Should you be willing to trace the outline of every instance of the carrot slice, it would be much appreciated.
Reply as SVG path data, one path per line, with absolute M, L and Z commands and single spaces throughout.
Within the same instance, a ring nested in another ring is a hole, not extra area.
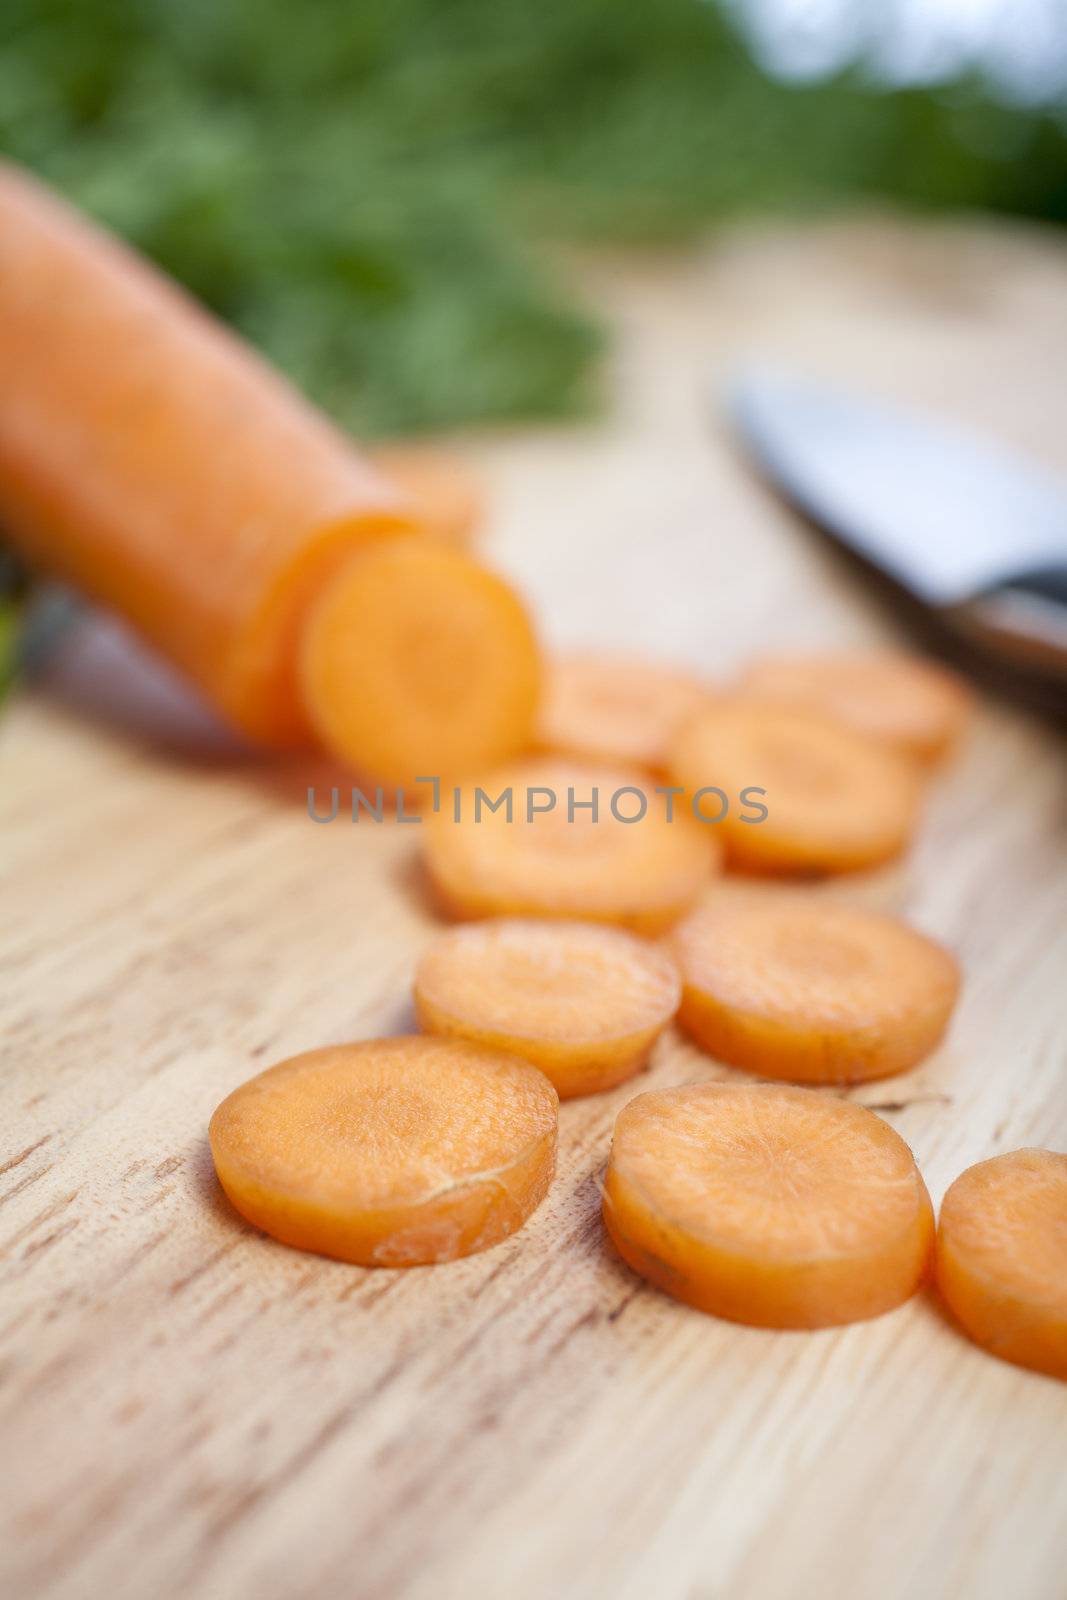
M 505 768 L 460 789 L 422 829 L 427 870 L 445 906 L 454 916 L 474 918 L 502 915 L 567 918 L 620 924 L 640 933 L 658 933 L 674 923 L 692 904 L 718 862 L 712 831 L 675 810 L 668 821 L 668 800 L 652 791 L 640 775 L 545 759 Z M 491 811 L 485 800 L 499 804 Z
M 719 702 L 688 725 L 677 744 L 671 766 L 676 782 L 684 787 L 694 805 L 707 806 L 716 817 L 722 807 L 718 794 L 701 801 L 701 789 L 717 789 L 729 798 L 731 807 L 719 825 L 728 864 L 742 871 L 780 875 L 839 873 L 862 869 L 892 859 L 905 849 L 917 820 L 921 788 L 915 765 L 882 745 L 815 713 L 741 700 Z M 757 803 L 767 808 L 764 820 L 750 821 Z
M 674 949 L 682 971 L 683 993 L 679 1022 L 705 1050 L 722 1061 L 769 1077 L 811 1083 L 854 1083 L 906 1071 L 926 1057 L 942 1039 L 959 992 L 959 968 L 949 951 L 896 918 L 798 891 L 770 891 L 757 895 L 722 891 L 697 911 L 674 933 Z
M 803 656 L 783 655 L 764 658 L 750 665 L 742 680 L 742 690 L 763 699 L 804 707 L 828 715 L 859 732 L 888 742 L 902 753 L 931 764 L 944 758 L 960 740 L 970 708 L 970 696 L 960 677 L 935 663 L 901 653 L 842 652 Z
M 411 518 L 396 492 L 333 426 L 244 345 L 141 259 L 95 228 L 15 168 L 0 164 L 0 372 L 0 521 L 27 558 L 120 613 L 248 735 L 281 745 L 309 737 L 296 685 L 296 646 L 306 609 L 343 560 L 374 538 L 411 527 Z
M 399 1037 L 315 1050 L 285 1061 L 245 1083 L 222 1102 L 211 1119 L 209 1138 L 219 1180 L 230 1201 L 247 1220 L 283 1243 L 366 1266 L 408 1266 L 447 1261 L 488 1248 L 520 1228 L 544 1197 L 554 1174 L 558 1099 L 549 1081 L 530 1064 L 472 1043 L 415 1037 Z
M 939 1220 L 936 1263 L 939 1291 L 970 1339 L 1004 1360 L 1067 1380 L 1067 1154 L 1039 1149 L 1020 1149 L 973 1165 L 955 1180 L 944 1197 Z
M 929 1269 L 934 1229 L 929 1196 L 908 1147 L 887 1123 L 858 1104 L 824 1097 L 814 1090 L 773 1085 L 735 1087 L 709 1084 L 644 1093 L 626 1105 L 617 1119 L 603 1198 L 605 1226 L 624 1261 L 650 1282 L 688 1304 L 730 1320 L 766 1327 L 815 1328 L 875 1317 L 899 1305 L 915 1292 Z
M 447 543 L 462 546 L 470 543 L 483 516 L 483 500 L 480 488 L 471 474 L 453 457 L 423 446 L 391 443 L 368 450 L 368 457 L 385 479 L 396 485 L 413 506 L 420 529 Z
M 533 630 L 523 607 L 507 583 L 463 554 L 420 538 L 384 542 L 351 561 L 323 594 L 307 623 L 302 654 L 302 688 L 307 712 L 326 746 L 361 771 L 391 785 L 402 785 L 422 776 L 452 777 L 510 758 L 529 742 L 539 689 L 539 658 Z
M 666 767 L 673 744 L 684 725 L 710 702 L 711 690 L 695 676 L 666 664 L 625 654 L 572 654 L 549 662 L 536 739 L 544 749 L 586 759 L 638 766 L 659 772 Z
M 634 1075 L 645 1063 L 654 1043 L 677 1008 L 681 989 L 677 970 L 667 953 L 629 934 L 602 926 L 514 919 L 492 921 L 448 931 L 428 950 L 417 968 L 414 989 L 419 1024 L 427 1032 L 470 1039 L 519 1054 L 542 1069 L 564 1099 L 605 1090 Z

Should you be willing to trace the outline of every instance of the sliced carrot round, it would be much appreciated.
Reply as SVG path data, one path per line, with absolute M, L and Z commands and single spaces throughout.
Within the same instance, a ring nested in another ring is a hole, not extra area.
M 420 1024 L 427 1032 L 470 1039 L 519 1054 L 542 1069 L 563 1098 L 606 1090 L 631 1076 L 644 1065 L 655 1041 L 677 1008 L 681 989 L 676 967 L 666 952 L 618 929 L 578 923 L 503 919 L 452 929 L 438 939 L 421 960 L 415 976 L 415 1003 Z
M 673 744 L 684 725 L 710 702 L 711 690 L 694 675 L 667 664 L 630 655 L 601 653 L 564 656 L 548 663 L 536 741 L 544 748 L 581 758 L 639 766 L 658 772 L 666 767 Z
M 937 1240 L 937 1283 L 942 1295 L 968 1337 L 1001 1359 L 1067 1380 L 1067 1154 L 1038 1149 L 1020 1149 L 970 1166 L 948 1189 L 941 1208 Z
M 925 1058 L 941 1041 L 959 993 L 959 968 L 953 956 L 942 946 L 893 917 L 798 891 L 734 892 L 723 889 L 675 931 L 674 948 L 682 973 L 684 994 L 678 1020 L 703 1048 L 723 1062 L 769 1077 L 809 1083 L 853 1083 L 906 1071 Z
M 620 924 L 640 933 L 659 933 L 689 910 L 718 861 L 712 830 L 673 809 L 669 798 L 655 793 L 640 775 L 545 759 L 502 769 L 446 798 L 438 815 L 428 818 L 422 832 L 428 872 L 443 902 L 452 915 L 471 918 L 505 915 L 568 918 Z M 485 801 L 499 802 L 492 811 Z
M 401 786 L 421 776 L 450 777 L 506 759 L 528 745 L 539 691 L 539 659 L 533 631 L 523 606 L 505 581 L 462 554 L 427 540 L 408 537 L 382 542 L 349 562 L 324 593 L 310 617 L 304 636 L 302 683 L 307 713 L 327 748 L 361 772 L 385 784 Z
M 707 1084 L 641 1094 L 618 1116 L 602 1202 L 606 1227 L 621 1256 L 636 1272 L 678 1299 L 729 1320 L 769 1327 L 814 1328 L 872 1318 L 897 1306 L 914 1293 L 929 1269 L 934 1230 L 930 1200 L 909 1148 L 886 1122 L 857 1104 L 825 1097 L 813 1090 L 775 1085 L 738 1086 Z
M 447 1261 L 490 1247 L 522 1226 L 546 1194 L 554 1172 L 558 1097 L 545 1076 L 518 1058 L 471 1043 L 420 1037 L 399 1037 L 316 1050 L 282 1062 L 239 1087 L 215 1111 L 208 1135 L 221 1186 L 237 1210 L 251 1223 L 285 1244 L 367 1266 L 407 1266 Z
M 483 503 L 480 489 L 474 478 L 458 460 L 439 451 L 418 445 L 390 443 L 370 450 L 367 454 L 383 476 L 403 493 L 410 503 L 421 530 L 447 543 L 462 546 L 470 542 L 482 517 Z
M 839 873 L 867 868 L 898 856 L 907 845 L 917 820 L 922 787 L 914 764 L 890 749 L 816 713 L 737 699 L 718 703 L 689 724 L 676 745 L 672 766 L 675 781 L 685 788 L 693 804 L 700 804 L 700 790 L 713 787 L 730 797 L 730 809 L 718 825 L 729 864 L 742 871 L 780 875 Z M 757 815 L 757 805 L 767 808 L 763 820 L 745 820 Z M 717 796 L 707 803 L 718 807 Z
M 743 691 L 765 699 L 803 707 L 826 714 L 857 731 L 886 742 L 920 761 L 933 763 L 947 755 L 960 738 L 971 706 L 969 694 L 959 677 L 936 663 L 901 653 L 840 652 L 814 655 L 783 655 L 764 658 L 753 663 L 742 678 Z

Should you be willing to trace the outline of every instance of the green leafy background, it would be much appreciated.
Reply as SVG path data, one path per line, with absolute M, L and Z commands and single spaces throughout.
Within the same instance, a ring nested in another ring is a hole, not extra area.
M 2 0 L 0 7 L 0 149 L 27 163 L 151 255 L 270 354 L 307 391 L 358 433 L 410 432 L 498 419 L 571 415 L 594 404 L 602 332 L 593 313 L 575 302 L 551 269 L 553 239 L 642 243 L 683 240 L 738 212 L 814 208 L 878 196 L 924 207 L 983 207 L 1067 219 L 1067 135 L 1056 115 L 998 106 L 972 81 L 934 92 L 878 92 L 854 74 L 814 88 L 786 88 L 764 79 L 712 0 L 96 0 Z

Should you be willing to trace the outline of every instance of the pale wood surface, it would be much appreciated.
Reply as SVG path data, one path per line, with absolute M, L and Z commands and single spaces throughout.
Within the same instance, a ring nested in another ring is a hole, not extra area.
M 6 1592 L 19 1597 L 247 1600 L 459 1600 L 471 1596 L 768 1600 L 796 1596 L 1061 1600 L 1067 1580 L 1067 1389 L 984 1357 L 923 1298 L 877 1323 L 813 1335 L 768 1334 L 715 1322 L 645 1289 L 604 1247 L 596 1187 L 614 1116 L 633 1088 L 562 1108 L 560 1178 L 524 1232 L 486 1255 L 442 1269 L 370 1273 L 285 1250 L 245 1229 L 216 1192 L 204 1131 L 216 1101 L 261 1065 L 311 1045 L 409 1027 L 409 973 L 434 928 L 412 869 L 418 829 L 311 825 L 299 773 L 153 746 L 34 693 L 21 696 L 2 722 L 3 915 L 0 1389 Z M 909 399 L 947 406 L 1066 467 L 1067 251 L 1058 237 L 994 229 L 871 223 L 734 234 L 695 260 L 597 268 L 592 291 L 618 319 L 617 404 L 608 422 L 570 432 L 522 432 L 472 448 L 497 497 L 490 551 L 527 586 L 553 640 L 640 643 L 720 673 L 765 644 L 883 638 L 890 624 L 861 583 L 754 482 L 703 405 L 703 390 L 742 347 L 756 347 Z M 1067 1147 L 1067 847 L 1064 749 L 1046 726 L 987 702 L 963 759 L 938 788 L 910 865 L 859 891 L 897 904 L 960 951 L 967 989 L 949 1045 L 914 1075 L 861 1091 L 911 1141 L 935 1199 L 971 1160 L 1028 1143 Z M 724 1072 L 672 1036 L 636 1089 Z

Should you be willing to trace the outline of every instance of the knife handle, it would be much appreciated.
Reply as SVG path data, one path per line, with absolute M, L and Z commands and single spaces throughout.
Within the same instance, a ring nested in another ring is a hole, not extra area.
M 1067 710 L 1067 566 L 1053 566 L 1022 573 L 946 610 L 944 619 L 971 644 L 996 657 L 1006 665 L 1040 677 Z

